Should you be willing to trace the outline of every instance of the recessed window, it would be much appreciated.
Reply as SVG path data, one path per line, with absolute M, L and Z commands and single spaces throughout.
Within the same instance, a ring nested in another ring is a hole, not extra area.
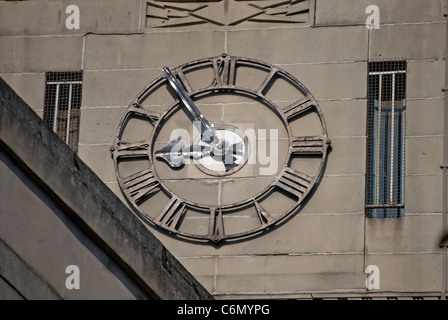
M 44 106 L 44 114 L 43 119 L 61 139 L 65 141 L 74 152 L 77 152 L 79 135 L 80 110 L 82 94 L 82 71 L 76 72 L 50 72 L 46 73 L 46 86 Z
M 366 216 L 373 218 L 402 217 L 404 213 L 405 143 L 406 82 L 406 61 L 402 60 L 388 61 L 369 62 L 368 67 L 367 146 L 366 189 Z

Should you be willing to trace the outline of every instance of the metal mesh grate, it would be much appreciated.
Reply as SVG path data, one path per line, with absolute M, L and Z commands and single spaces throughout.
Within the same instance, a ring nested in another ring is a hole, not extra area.
M 46 73 L 46 86 L 44 106 L 44 120 L 60 138 L 64 140 L 74 152 L 77 152 L 79 133 L 80 112 L 82 93 L 82 71 L 76 72 L 50 72 Z
M 404 215 L 405 134 L 406 86 L 406 61 L 402 60 L 388 61 L 369 62 L 368 69 L 368 88 L 367 143 L 366 193 L 366 215 L 371 218 L 400 217 Z

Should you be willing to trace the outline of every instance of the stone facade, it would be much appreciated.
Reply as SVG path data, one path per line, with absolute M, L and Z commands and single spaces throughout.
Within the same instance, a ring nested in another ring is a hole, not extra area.
M 23 101 L 4 81 L 0 79 L 0 172 L 1 176 L 0 195 L 2 223 L 0 229 L 0 299 L 212 299 L 210 295 L 197 281 L 145 227 L 107 187 Z
M 441 296 L 443 271 L 442 250 L 439 245 L 442 234 L 442 199 L 443 123 L 446 46 L 446 0 L 412 1 L 406 0 L 382 1 L 368 0 L 242 1 L 146 1 L 65 0 L 49 1 L 0 2 L 0 75 L 42 118 L 45 89 L 45 71 L 83 71 L 83 87 L 78 155 L 118 197 L 126 203 L 118 184 L 110 151 L 119 122 L 129 104 L 148 83 L 161 74 L 163 66 L 175 67 L 189 61 L 225 53 L 262 60 L 281 67 L 297 78 L 312 92 L 323 112 L 332 146 L 322 180 L 303 208 L 284 223 L 262 236 L 243 241 L 215 246 L 191 243 L 174 238 L 155 228 L 147 227 L 199 281 L 215 298 L 303 298 L 320 297 Z M 407 81 L 405 203 L 404 218 L 373 219 L 365 217 L 366 130 L 367 102 L 367 66 L 369 61 L 399 58 L 407 60 Z M 380 289 L 367 290 L 365 269 L 370 265 L 377 265 L 381 273 Z M 380 10 L 380 29 L 366 29 L 366 7 L 376 4 Z M 80 29 L 67 29 L 65 7 L 76 4 L 80 11 Z

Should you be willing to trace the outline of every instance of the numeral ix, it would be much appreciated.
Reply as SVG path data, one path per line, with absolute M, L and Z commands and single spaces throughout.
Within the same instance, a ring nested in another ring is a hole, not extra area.
M 123 142 L 118 142 L 116 147 L 111 148 L 111 151 L 114 158 L 125 157 L 137 157 L 148 156 L 148 151 L 149 143 L 146 141 L 140 141 L 131 143 Z

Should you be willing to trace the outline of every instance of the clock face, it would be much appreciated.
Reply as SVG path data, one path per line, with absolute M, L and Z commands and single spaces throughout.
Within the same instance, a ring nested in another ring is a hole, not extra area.
M 172 69 L 167 68 L 143 90 L 129 106 L 120 123 L 111 149 L 118 181 L 124 195 L 141 219 L 149 225 L 158 226 L 178 237 L 214 243 L 245 238 L 261 233 L 280 223 L 303 206 L 306 198 L 321 176 L 330 143 L 322 113 L 312 94 L 293 76 L 279 67 L 257 60 L 224 54 L 220 56 L 192 61 Z

